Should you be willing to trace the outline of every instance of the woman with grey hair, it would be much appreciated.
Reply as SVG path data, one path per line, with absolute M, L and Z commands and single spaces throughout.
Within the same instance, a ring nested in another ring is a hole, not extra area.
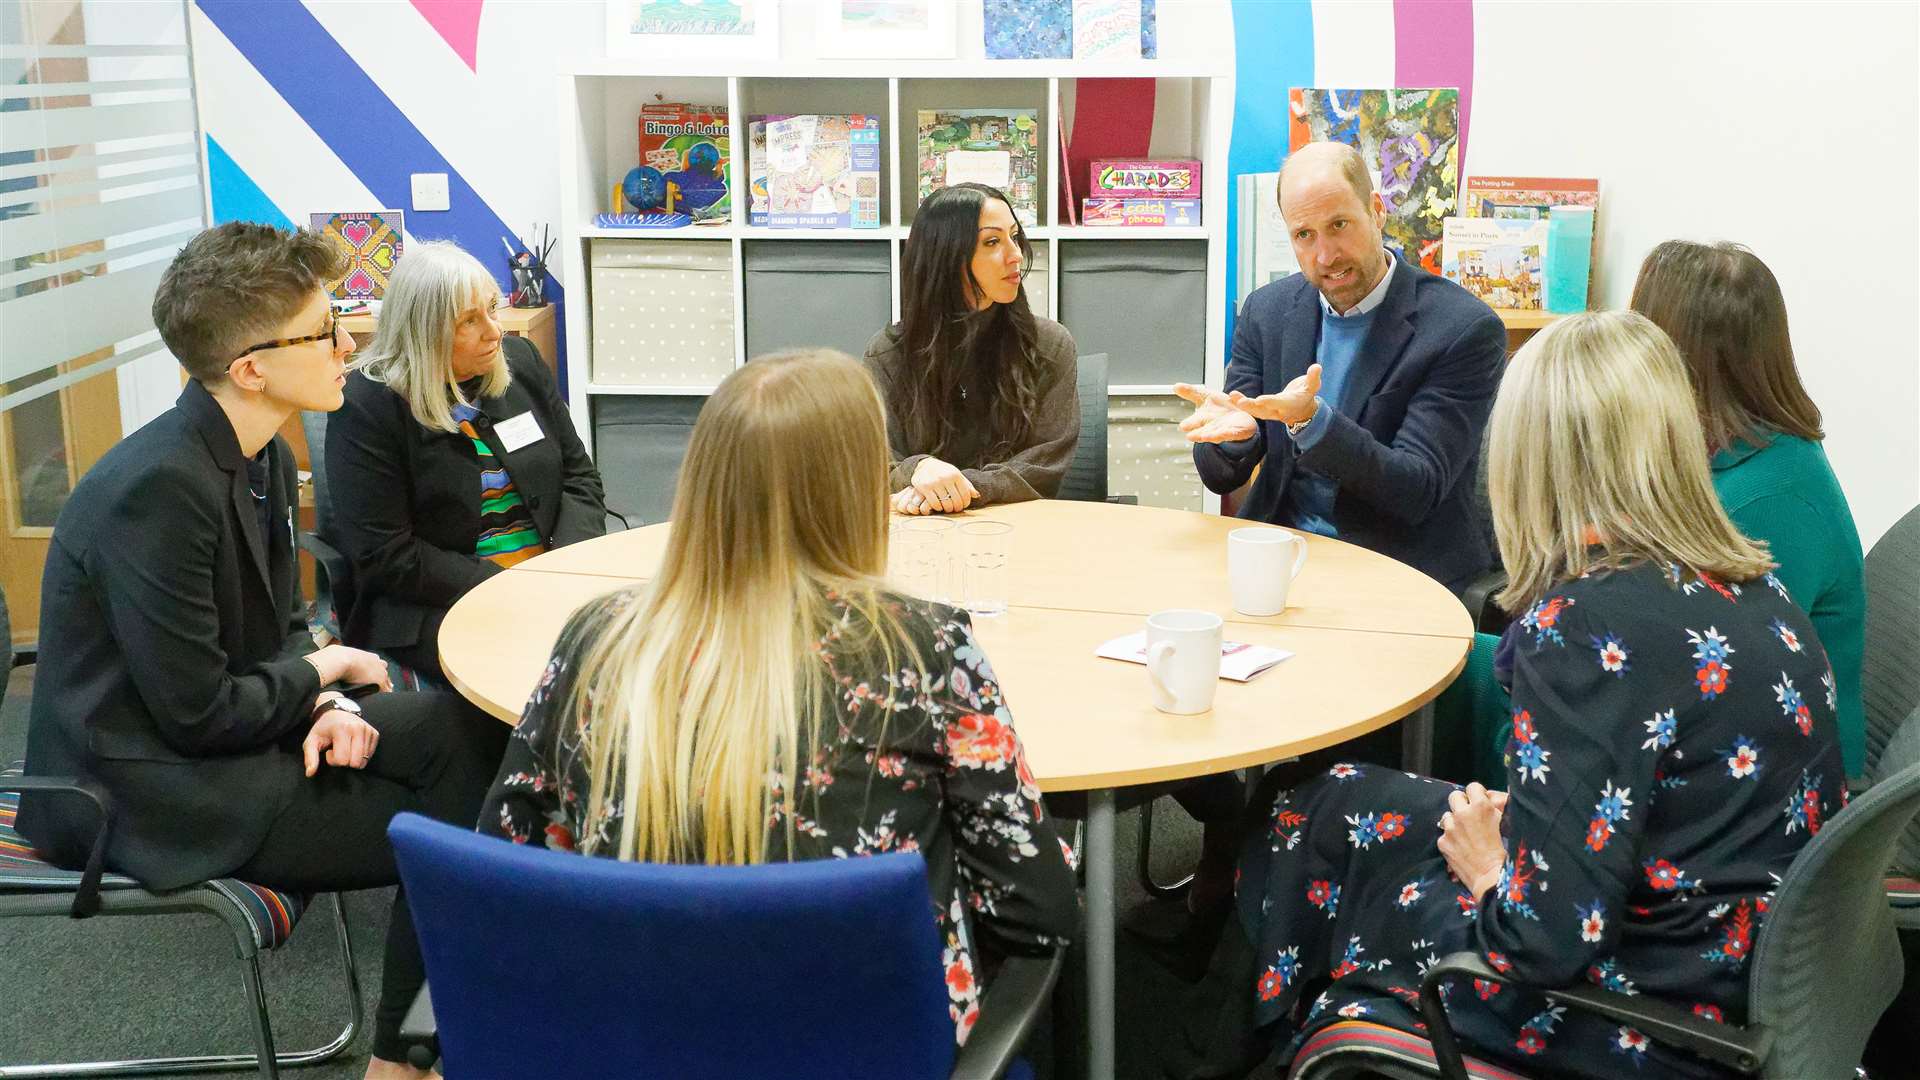
M 325 453 L 338 540 L 354 567 L 354 592 L 341 616 L 345 640 L 387 655 L 419 673 L 440 678 L 436 641 L 446 610 L 468 590 L 498 571 L 547 550 L 605 533 L 603 482 L 577 435 L 550 371 L 530 341 L 503 335 L 494 316 L 501 298 L 497 283 L 475 258 L 450 242 L 412 243 L 389 282 L 376 336 L 348 377 L 344 405 L 330 421 Z

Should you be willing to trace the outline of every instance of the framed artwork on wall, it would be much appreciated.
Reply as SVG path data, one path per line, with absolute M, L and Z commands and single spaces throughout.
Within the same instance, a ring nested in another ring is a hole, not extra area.
M 650 58 L 683 58 L 687 57 L 753 59 L 776 59 L 779 51 L 777 0 L 605 0 L 607 52 L 609 57 Z
M 818 0 L 816 11 L 816 52 L 820 58 L 884 58 L 951 59 L 956 55 L 955 4 L 952 0 Z

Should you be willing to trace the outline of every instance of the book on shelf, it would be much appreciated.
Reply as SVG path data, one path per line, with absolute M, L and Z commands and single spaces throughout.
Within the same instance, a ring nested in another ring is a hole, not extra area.
M 1012 204 L 1017 221 L 1028 227 L 1037 226 L 1040 189 L 1038 170 L 1040 126 L 1036 109 L 944 109 L 918 111 L 918 198 L 920 203 L 945 186 L 968 182 L 983 183 L 1003 191 Z
M 878 228 L 880 224 L 880 119 L 865 115 L 807 115 L 754 117 L 749 123 L 749 225 L 776 228 Z
M 1530 219 L 1549 218 L 1552 207 L 1566 205 L 1597 209 L 1600 182 L 1595 178 L 1548 178 L 1492 176 L 1473 176 L 1466 181 L 1461 200 L 1461 214 L 1469 218 L 1497 218 Z
M 1588 289 L 1594 270 L 1594 241 L 1599 193 L 1598 178 L 1566 178 L 1471 176 L 1463 187 L 1462 206 L 1465 216 L 1484 219 L 1548 220 L 1548 232 L 1546 310 L 1566 314 L 1586 310 Z
M 1544 274 L 1549 224 L 1542 220 L 1446 217 L 1443 224 L 1443 274 L 1495 309 L 1543 311 Z
M 1118 160 L 1095 160 L 1090 167 L 1088 197 L 1150 197 L 1188 199 L 1201 199 L 1201 162 L 1190 159 L 1122 159 Z
M 694 224 L 725 224 L 731 217 L 728 114 L 725 107 L 682 103 L 655 103 L 642 106 L 637 122 L 638 165 L 626 174 L 619 187 L 623 204 L 615 206 L 615 212 L 630 211 L 638 215 L 685 214 Z
M 1081 224 L 1088 226 L 1198 227 L 1201 223 L 1201 204 L 1199 199 L 1172 198 L 1147 196 L 1143 197 L 1091 197 L 1084 200 L 1081 215 Z

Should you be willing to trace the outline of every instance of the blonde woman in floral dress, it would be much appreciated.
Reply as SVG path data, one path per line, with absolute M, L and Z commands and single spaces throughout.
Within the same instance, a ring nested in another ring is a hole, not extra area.
M 1584 982 L 1665 999 L 1715 1021 L 1747 1021 L 1747 966 L 1778 882 L 1802 847 L 1846 802 L 1832 670 L 1811 623 L 1773 573 L 1767 550 L 1738 533 L 1716 499 L 1690 387 L 1677 350 L 1657 326 L 1633 312 L 1572 316 L 1539 335 L 1512 360 L 1492 414 L 1489 464 L 1495 531 L 1511 583 L 1499 602 L 1518 615 L 1495 664 L 1513 694 L 1506 793 L 1453 785 L 1363 763 L 1336 763 L 1305 783 L 1265 793 L 1266 824 L 1244 850 L 1237 902 L 1258 965 L 1248 981 L 1256 1016 L 1282 1061 L 1338 1023 L 1358 1021 L 1421 1032 L 1418 1004 L 1424 969 L 1441 955 L 1470 948 L 1526 987 L 1473 981 L 1443 985 L 1448 1016 L 1470 1052 L 1541 1076 L 1716 1076 L 1710 1064 L 1617 1022 L 1552 1004 L 1531 989 Z
M 479 826 L 517 842 L 629 860 L 729 865 L 918 850 L 926 858 L 957 1042 L 964 1043 L 992 968 L 1006 954 L 1043 952 L 1064 942 L 1078 922 L 1075 890 L 1064 847 L 1047 819 L 995 677 L 962 612 L 885 591 L 888 449 L 878 392 L 861 365 L 839 353 L 811 350 L 759 358 L 724 381 L 700 414 L 679 483 L 668 550 L 655 581 L 590 602 L 570 619 L 516 731 Z

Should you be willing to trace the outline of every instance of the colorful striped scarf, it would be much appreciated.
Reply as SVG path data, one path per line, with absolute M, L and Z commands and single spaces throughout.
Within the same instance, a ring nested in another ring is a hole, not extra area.
M 479 411 L 470 404 L 455 403 L 453 414 L 461 430 L 471 441 L 481 466 L 481 526 L 475 545 L 475 555 L 508 568 L 547 550 L 530 513 L 504 465 L 498 463 L 492 449 L 477 432 L 474 423 Z

